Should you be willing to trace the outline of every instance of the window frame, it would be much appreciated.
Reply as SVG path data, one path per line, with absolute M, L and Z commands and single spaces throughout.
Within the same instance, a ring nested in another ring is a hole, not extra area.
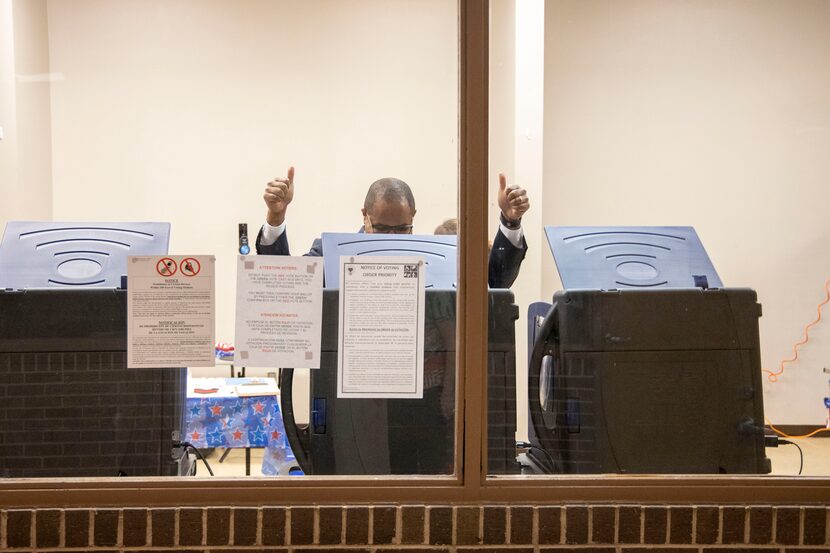
M 808 503 L 830 501 L 830 477 L 720 476 L 644 476 L 596 475 L 574 476 L 487 476 L 486 453 L 487 381 L 487 285 L 486 281 L 488 212 L 488 128 L 489 2 L 481 0 L 458 0 L 459 62 L 459 276 L 457 332 L 458 382 L 456 393 L 457 410 L 463 417 L 456 417 L 455 447 L 456 474 L 449 477 L 356 477 L 350 476 L 291 478 L 79 478 L 9 479 L 0 481 L 0 507 L 62 507 L 82 504 L 128 506 L 243 505 L 279 502 L 289 505 L 368 502 L 415 503 L 515 502 L 534 503 L 570 501 L 601 502 L 696 502 L 703 501 L 757 503 L 781 502 Z

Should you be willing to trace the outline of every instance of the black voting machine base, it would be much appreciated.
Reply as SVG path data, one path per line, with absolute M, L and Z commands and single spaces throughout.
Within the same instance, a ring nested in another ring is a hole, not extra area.
M 186 369 L 128 369 L 126 365 L 127 335 L 127 293 L 124 287 L 128 255 L 166 255 L 169 241 L 170 223 L 12 222 L 7 223 L 0 249 L 0 392 L 4 400 L 0 406 L 0 474 L 4 477 L 80 477 L 177 475 L 190 473 L 192 465 L 182 448 L 173 445 L 183 431 L 186 388 Z
M 700 473 L 765 474 L 772 470 L 764 449 L 764 418 L 758 323 L 762 312 L 754 290 L 723 287 L 692 227 L 545 227 L 566 290 L 555 293 L 552 303 L 531 304 L 528 314 L 529 359 L 528 386 L 530 448 L 525 458 L 535 471 L 547 473 Z
M 183 431 L 186 388 L 186 369 L 128 369 L 126 364 L 127 290 L 98 289 L 78 290 L 0 290 L 0 385 L 4 399 L 0 407 L 0 470 L 4 477 L 171 476 L 190 473 L 190 464 L 182 449 L 173 447 L 174 434 Z
M 439 386 L 424 388 L 424 399 L 337 399 L 338 290 L 324 290 L 321 369 L 310 371 L 310 420 L 307 428 L 299 428 L 295 423 L 292 397 L 293 369 L 283 370 L 281 378 L 281 398 L 286 430 L 293 452 L 305 474 L 374 474 L 449 474 L 453 473 L 454 445 L 454 417 L 442 414 L 441 393 L 449 393 L 454 412 L 455 346 L 455 317 L 456 293 L 452 290 L 426 290 L 425 365 L 441 368 L 445 377 Z M 521 470 L 516 458 L 516 416 L 515 323 L 519 311 L 510 290 L 490 290 L 489 295 L 488 357 L 487 377 L 488 395 L 488 465 L 490 474 L 516 474 Z M 442 329 L 452 328 L 452 335 L 448 336 Z

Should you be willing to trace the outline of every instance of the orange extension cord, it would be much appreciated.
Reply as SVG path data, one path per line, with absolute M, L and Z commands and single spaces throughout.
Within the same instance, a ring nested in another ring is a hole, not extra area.
M 778 377 L 784 372 L 784 365 L 797 361 L 798 357 L 798 348 L 803 345 L 809 342 L 809 329 L 822 320 L 822 307 L 830 302 L 830 279 L 828 279 L 824 286 L 826 295 L 824 300 L 817 305 L 817 316 L 815 320 L 805 326 L 803 339 L 799 342 L 793 345 L 793 358 L 782 360 L 778 371 L 774 372 L 766 369 L 762 371 L 768 373 L 768 380 L 774 383 L 778 381 Z
M 773 372 L 764 368 L 764 372 L 768 373 L 768 378 L 771 382 L 776 383 L 779 377 L 784 371 L 784 365 L 797 361 L 798 357 L 798 348 L 803 345 L 809 342 L 809 329 L 822 320 L 822 307 L 830 302 L 830 278 L 824 284 L 825 298 L 817 307 L 817 316 L 815 320 L 805 326 L 803 339 L 799 342 L 793 345 L 793 356 L 792 358 L 781 361 L 778 372 Z M 766 422 L 769 427 L 780 436 L 787 438 L 808 438 L 822 432 L 830 431 L 830 427 L 816 429 L 816 430 L 807 434 L 798 436 L 789 435 L 778 429 L 767 419 Z

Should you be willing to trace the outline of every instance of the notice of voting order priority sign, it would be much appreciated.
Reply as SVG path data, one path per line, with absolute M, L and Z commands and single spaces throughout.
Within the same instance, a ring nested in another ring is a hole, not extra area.
M 215 256 L 130 256 L 128 260 L 128 368 L 168 368 L 214 366 L 215 322 Z

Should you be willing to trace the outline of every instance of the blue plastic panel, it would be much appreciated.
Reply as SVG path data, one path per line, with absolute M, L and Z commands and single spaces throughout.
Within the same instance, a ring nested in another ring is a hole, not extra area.
M 693 227 L 562 227 L 546 226 L 545 231 L 564 289 L 605 289 L 689 288 L 698 287 L 723 288 L 722 284 Z
M 322 233 L 324 261 L 325 288 L 339 288 L 339 256 L 389 256 L 400 255 L 419 256 L 424 259 L 426 267 L 426 289 L 455 289 L 457 280 L 457 244 L 456 235 L 367 234 L 361 233 Z
M 0 249 L 0 288 L 24 289 L 98 287 L 120 288 L 121 276 L 127 274 L 127 255 L 163 255 L 168 253 L 170 223 L 94 223 L 28 222 L 14 221 L 7 223 Z

